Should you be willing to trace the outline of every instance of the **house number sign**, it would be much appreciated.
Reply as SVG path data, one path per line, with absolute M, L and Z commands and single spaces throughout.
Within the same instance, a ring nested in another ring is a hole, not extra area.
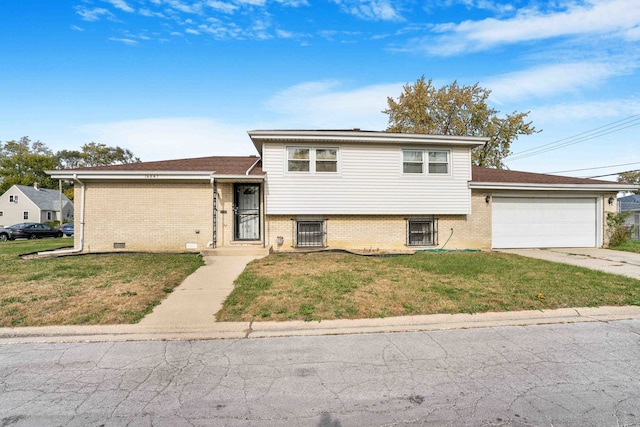
M 155 179 L 159 177 L 159 175 L 155 174 L 146 174 L 143 176 L 147 179 Z

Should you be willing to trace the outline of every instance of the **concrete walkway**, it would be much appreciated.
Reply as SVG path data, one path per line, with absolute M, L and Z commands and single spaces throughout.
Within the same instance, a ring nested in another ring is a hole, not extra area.
M 163 329 L 169 332 L 174 330 L 197 329 L 207 328 L 216 321 L 215 315 L 222 307 L 223 302 L 233 289 L 235 280 L 245 268 L 248 263 L 261 256 L 204 256 L 205 265 L 192 274 L 180 285 L 167 298 L 139 323 L 140 327 L 154 329 Z
M 605 249 L 593 248 L 550 248 L 548 249 L 518 249 L 500 250 L 500 252 L 508 253 L 555 262 L 575 265 L 587 268 L 625 276 L 637 279 L 640 279 L 640 254 L 628 252 Z

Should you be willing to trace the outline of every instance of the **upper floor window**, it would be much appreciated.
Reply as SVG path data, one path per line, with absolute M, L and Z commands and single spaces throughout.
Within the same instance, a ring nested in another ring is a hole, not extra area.
M 9 202 L 13 203 L 17 203 L 18 201 L 18 195 L 9 195 Z
M 315 149 L 315 166 L 316 172 L 337 172 L 337 149 L 333 148 L 326 149 Z
M 307 148 L 300 148 L 290 147 L 287 149 L 288 165 L 287 170 L 291 172 L 306 172 L 310 171 L 310 150 Z
M 404 150 L 403 153 L 403 173 L 412 173 L 423 174 L 423 150 Z
M 448 151 L 429 151 L 428 155 L 429 157 L 429 163 L 428 170 L 429 174 L 449 174 L 449 166 Z
M 29 213 L 28 211 L 24 211 L 23 214 L 23 218 L 24 220 L 28 220 L 29 218 Z
M 287 172 L 316 172 L 320 173 L 327 172 L 338 172 L 338 148 L 319 148 L 287 147 Z
M 425 157 L 427 161 L 427 174 L 449 174 L 449 152 L 447 151 L 410 150 L 403 150 L 403 174 L 423 174 L 425 170 Z

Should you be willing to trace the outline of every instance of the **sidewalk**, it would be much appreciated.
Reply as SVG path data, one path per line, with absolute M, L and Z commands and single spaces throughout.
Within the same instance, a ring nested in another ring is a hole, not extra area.
M 233 282 L 249 262 L 260 256 L 205 256 L 205 265 L 192 274 L 158 306 L 138 324 L 128 325 L 100 325 L 0 328 L 0 344 L 20 343 L 91 342 L 114 341 L 223 339 L 233 339 L 315 335 L 326 335 L 426 331 L 504 326 L 522 326 L 542 324 L 608 321 L 640 319 L 640 306 L 620 307 L 570 308 L 542 311 L 497 312 L 474 314 L 443 314 L 348 320 L 343 319 L 318 322 L 293 321 L 285 322 L 215 322 L 215 314 L 221 307 L 224 300 L 233 288 Z
M 17 328 L 0 328 L 0 344 L 23 343 L 92 342 L 117 341 L 236 339 L 296 336 L 308 336 L 375 333 L 411 332 L 508 326 L 522 326 L 563 323 L 602 322 L 636 319 L 640 319 L 640 307 L 634 306 L 621 307 L 571 308 L 541 311 L 496 312 L 475 314 L 443 314 L 367 319 L 345 320 L 330 320 L 319 322 L 292 321 L 288 322 L 222 322 L 199 326 L 180 327 L 146 326 L 141 324 L 129 325 L 29 327 Z

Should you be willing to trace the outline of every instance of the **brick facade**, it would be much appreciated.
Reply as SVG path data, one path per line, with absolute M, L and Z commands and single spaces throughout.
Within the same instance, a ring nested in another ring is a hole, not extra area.
M 212 241 L 213 225 L 213 192 L 210 183 L 176 182 L 111 182 L 86 182 L 85 203 L 84 252 L 98 252 L 119 250 L 130 251 L 169 251 L 202 250 Z M 80 186 L 75 187 L 75 200 L 81 203 Z M 75 238 L 78 247 L 80 235 L 79 224 L 77 224 Z M 77 221 L 81 220 L 77 214 Z
M 213 189 L 210 183 L 187 181 L 163 182 L 119 181 L 90 181 L 86 185 L 84 252 L 129 251 L 200 251 L 213 245 Z M 265 245 L 276 251 L 296 251 L 295 220 L 325 220 L 326 244 L 328 249 L 345 249 L 361 251 L 401 251 L 425 248 L 466 249 L 491 249 L 491 200 L 487 202 L 485 192 L 473 189 L 471 199 L 472 213 L 468 215 L 426 215 L 422 216 L 380 215 L 339 215 L 317 216 L 273 215 L 260 217 L 261 231 Z M 248 242 L 234 242 L 234 184 L 230 182 L 217 182 L 218 195 L 217 236 L 216 247 L 222 247 Z M 437 245 L 420 247 L 407 245 L 407 218 L 432 218 L 437 220 Z M 616 194 L 605 194 L 602 199 L 605 227 L 607 212 L 616 212 L 616 203 L 609 205 L 608 198 Z M 76 224 L 76 248 L 80 243 L 80 224 Z M 81 202 L 80 186 L 75 187 L 75 200 Z M 264 212 L 264 194 L 261 194 L 261 211 Z M 604 244 L 608 244 L 608 235 L 604 232 Z M 278 245 L 278 237 L 283 237 L 283 243 Z
M 472 197 L 472 215 L 435 215 L 413 216 L 385 215 L 357 215 L 298 216 L 274 215 L 267 216 L 266 244 L 272 246 L 274 251 L 296 251 L 296 220 L 311 220 L 322 219 L 326 220 L 326 243 L 328 249 L 345 249 L 363 251 L 398 251 L 424 248 L 407 245 L 407 218 L 437 218 L 438 230 L 437 245 L 423 247 L 425 248 L 468 249 L 490 249 L 491 241 L 491 206 L 486 203 L 484 194 L 474 193 Z M 282 237 L 284 241 L 280 246 L 277 237 Z

